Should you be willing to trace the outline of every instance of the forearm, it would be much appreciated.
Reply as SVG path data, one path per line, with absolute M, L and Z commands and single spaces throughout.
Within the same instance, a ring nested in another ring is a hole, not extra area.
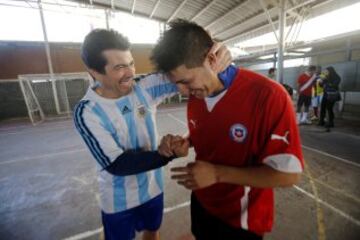
M 168 158 L 160 155 L 157 151 L 139 151 L 141 152 L 133 151 L 126 151 L 118 157 L 112 164 L 105 168 L 105 170 L 114 175 L 123 176 L 136 174 L 144 172 L 161 167 L 169 163 L 173 158 L 172 156 Z
M 227 183 L 248 186 L 261 188 L 282 187 L 288 187 L 293 185 L 297 183 L 300 179 L 300 173 L 286 173 L 278 171 L 270 167 L 264 165 L 257 167 L 248 167 L 242 168 L 232 167 L 220 165 L 216 165 L 217 182 L 222 183 Z

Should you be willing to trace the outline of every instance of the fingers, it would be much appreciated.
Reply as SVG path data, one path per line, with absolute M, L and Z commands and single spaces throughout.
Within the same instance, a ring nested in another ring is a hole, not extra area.
M 217 55 L 218 51 L 223 45 L 222 43 L 214 41 L 214 43 L 209 52 L 209 53 L 213 53 L 213 54 Z
M 176 157 L 183 157 L 188 155 L 188 151 L 190 144 L 188 140 L 183 138 L 184 137 L 178 136 L 174 136 L 172 140 L 171 147 L 171 148 L 173 152 Z
M 188 180 L 193 178 L 192 174 L 177 174 L 179 175 L 175 175 L 171 176 L 171 179 L 178 180 Z
M 171 146 L 171 141 L 173 137 L 173 136 L 169 134 L 165 136 L 164 136 L 161 141 L 160 146 L 159 145 L 158 150 L 159 154 L 160 154 L 166 157 L 170 157 L 174 154 L 173 153 Z
M 185 188 L 190 190 L 194 190 L 199 188 L 198 185 L 195 180 L 192 171 L 192 169 L 195 163 L 191 162 L 193 163 L 188 163 L 187 166 L 183 167 L 175 167 L 170 169 L 172 173 L 173 172 L 176 172 L 177 174 L 171 176 L 172 179 L 177 180 L 177 183 Z
M 179 144 L 181 145 L 184 140 L 182 137 L 177 135 L 178 136 L 173 136 L 171 140 L 171 144 L 172 146 L 175 145 L 179 145 Z
M 187 155 L 190 144 L 188 140 L 178 135 L 174 136 L 175 135 L 168 134 L 162 138 L 161 142 L 158 148 L 158 153 L 166 157 L 170 157 L 172 156 L 179 157 L 183 157 Z
M 185 167 L 175 167 L 170 169 L 171 172 L 181 172 L 190 173 L 189 169 L 190 170 L 187 166 Z
M 195 181 L 187 180 L 183 181 L 177 181 L 178 184 L 183 186 L 187 189 L 191 190 L 195 190 L 199 187 L 198 186 Z
M 214 54 L 218 57 L 217 58 L 221 60 L 222 59 L 226 59 L 225 57 L 228 53 L 227 49 L 225 45 L 221 45 L 217 52 Z
M 224 45 L 222 45 L 218 50 L 216 53 L 217 63 L 218 66 L 217 67 L 218 72 L 221 72 L 225 70 L 227 66 L 228 66 L 231 64 L 232 60 L 231 54 L 228 48 Z

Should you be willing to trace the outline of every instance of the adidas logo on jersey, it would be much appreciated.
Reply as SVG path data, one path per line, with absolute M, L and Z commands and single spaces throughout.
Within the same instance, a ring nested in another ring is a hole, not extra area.
M 122 112 L 123 115 L 131 112 L 130 108 L 128 106 L 124 106 L 121 112 Z

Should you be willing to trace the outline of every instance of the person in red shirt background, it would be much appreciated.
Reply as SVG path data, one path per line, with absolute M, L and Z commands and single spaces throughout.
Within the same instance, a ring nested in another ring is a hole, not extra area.
M 307 71 L 303 73 L 299 76 L 297 80 L 297 84 L 299 96 L 297 103 L 297 123 L 300 124 L 311 124 L 311 122 L 308 118 L 309 108 L 311 104 L 312 94 L 312 90 L 314 83 L 315 78 L 316 80 L 316 66 L 312 65 L 308 67 Z M 303 106 L 304 106 L 304 110 L 303 112 L 301 111 Z
M 170 28 L 166 30 L 152 52 L 152 60 L 158 70 L 169 74 L 170 80 L 177 85 L 182 94 L 190 95 L 187 110 L 187 118 L 190 136 L 187 140 L 193 145 L 196 154 L 195 161 L 185 166 L 172 169 L 173 179 L 186 188 L 192 190 L 191 203 L 191 228 L 196 240 L 228 239 L 263 239 L 263 235 L 272 230 L 274 206 L 273 188 L 291 186 L 299 181 L 304 166 L 299 133 L 291 100 L 285 89 L 280 85 L 264 76 L 251 71 L 233 66 L 228 67 L 225 74 L 218 77 L 214 69 L 216 58 L 209 51 L 213 43 L 208 33 L 199 24 L 177 19 L 169 24 Z

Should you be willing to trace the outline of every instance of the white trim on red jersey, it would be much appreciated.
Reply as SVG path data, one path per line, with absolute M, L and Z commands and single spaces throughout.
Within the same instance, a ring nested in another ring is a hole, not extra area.
M 289 173 L 301 173 L 302 169 L 301 162 L 295 155 L 291 154 L 282 153 L 282 154 L 271 155 L 266 157 L 263 161 L 263 163 L 278 171 Z

